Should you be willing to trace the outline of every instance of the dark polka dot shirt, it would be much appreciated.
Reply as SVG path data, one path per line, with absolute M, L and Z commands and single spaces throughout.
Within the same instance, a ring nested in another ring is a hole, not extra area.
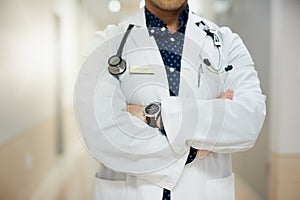
M 168 80 L 170 96 L 178 96 L 179 94 L 180 79 L 181 63 L 184 41 L 185 32 L 188 19 L 189 7 L 187 6 L 180 14 L 178 20 L 180 25 L 177 31 L 173 33 L 169 32 L 165 23 L 153 14 L 146 8 L 145 9 L 146 23 L 148 30 L 150 36 L 154 37 L 160 52 L 165 68 Z M 186 165 L 190 163 L 196 158 L 197 150 L 193 148 L 190 148 L 190 152 L 186 162 Z M 171 200 L 171 194 L 169 190 L 165 189 L 164 188 L 162 200 Z

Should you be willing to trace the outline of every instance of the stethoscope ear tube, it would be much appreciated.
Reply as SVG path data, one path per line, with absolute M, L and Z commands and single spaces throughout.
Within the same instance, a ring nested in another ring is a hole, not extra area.
M 128 37 L 131 31 L 134 26 L 133 24 L 129 24 L 129 25 L 121 41 L 119 48 L 117 52 L 117 56 L 121 57 L 122 55 L 123 50 Z

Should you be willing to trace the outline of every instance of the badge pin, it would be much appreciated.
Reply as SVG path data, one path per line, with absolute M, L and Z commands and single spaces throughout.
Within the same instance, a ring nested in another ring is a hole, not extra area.
M 130 74 L 154 74 L 154 69 L 153 71 L 152 67 L 148 66 L 130 66 L 129 70 Z

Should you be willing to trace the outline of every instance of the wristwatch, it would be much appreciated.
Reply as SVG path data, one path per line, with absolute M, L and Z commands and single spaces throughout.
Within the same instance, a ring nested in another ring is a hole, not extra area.
M 155 102 L 151 103 L 144 108 L 144 112 L 146 119 L 148 125 L 154 128 L 157 128 L 157 120 L 161 113 L 161 106 L 159 102 Z

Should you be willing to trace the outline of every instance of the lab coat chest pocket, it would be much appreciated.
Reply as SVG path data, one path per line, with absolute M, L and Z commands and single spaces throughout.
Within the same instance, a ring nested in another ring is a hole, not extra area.
M 220 73 L 214 72 L 211 71 L 208 66 L 205 65 L 205 63 L 202 63 L 201 71 L 201 75 L 200 88 L 203 90 L 207 90 L 205 91 L 209 94 L 209 98 L 217 98 L 220 94 L 220 93 L 225 91 L 225 90 L 229 88 L 225 88 L 225 83 L 227 79 L 228 73 L 230 73 L 230 70 L 229 72 L 225 72 L 224 70 L 227 65 L 228 67 L 228 63 L 227 56 L 223 56 L 225 55 L 223 54 L 222 62 L 220 68 Z M 220 66 L 210 66 L 217 69 Z
M 222 51 L 222 56 L 220 56 L 216 48 L 213 44 L 205 46 L 205 50 L 199 50 L 200 52 L 193 53 L 193 51 L 190 53 L 185 53 L 185 59 L 183 59 L 182 64 L 181 88 L 180 93 L 186 95 L 188 90 L 189 92 L 191 89 L 198 99 L 213 99 L 219 97 L 220 93 L 224 91 L 224 84 L 227 78 L 227 73 L 224 72 L 224 68 L 228 65 L 228 58 L 227 54 Z M 204 61 L 206 58 L 212 66 L 209 67 L 216 69 L 220 68 L 220 72 L 222 71 L 224 73 L 213 72 L 209 68 Z M 186 83 L 189 88 L 182 87 Z M 221 58 L 221 63 L 219 62 Z
M 197 69 L 190 67 L 183 67 L 182 72 L 182 74 L 180 82 L 181 86 L 180 91 L 181 96 L 189 97 L 194 96 L 198 99 L 213 99 L 218 97 L 223 90 L 224 92 L 224 86 L 225 76 L 221 74 L 216 74 L 211 72 L 207 69 L 202 69 L 200 70 L 201 67 L 199 65 L 199 69 Z
M 218 74 L 210 72 L 208 69 L 203 69 L 203 71 L 201 74 L 201 79 L 200 83 L 202 91 L 204 89 L 209 96 L 210 99 L 217 98 L 220 94 L 220 93 L 224 91 L 224 82 L 222 76 L 222 74 Z
M 234 174 L 232 174 L 229 176 L 224 178 L 216 179 L 211 179 L 207 181 L 207 200 L 233 200 L 235 199 L 234 180 Z

